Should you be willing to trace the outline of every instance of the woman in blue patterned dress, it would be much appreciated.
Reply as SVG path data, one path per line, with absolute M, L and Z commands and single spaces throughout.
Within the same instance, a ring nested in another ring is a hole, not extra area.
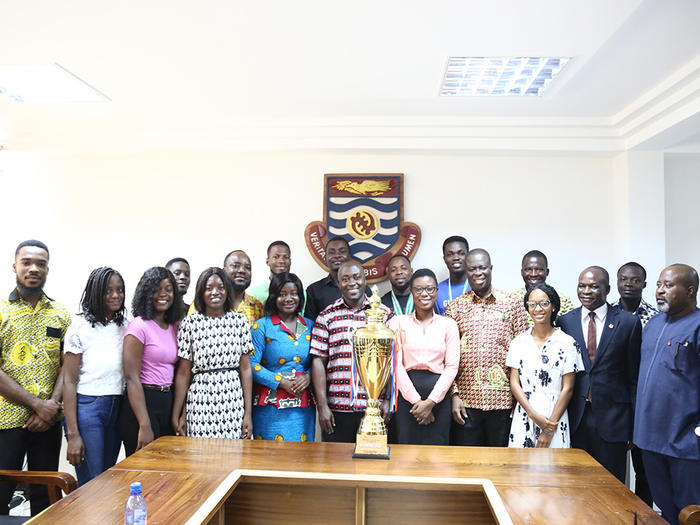
M 253 428 L 256 439 L 295 441 L 314 441 L 315 406 L 310 387 L 310 375 L 311 359 L 309 353 L 313 321 L 301 316 L 303 291 L 302 283 L 294 273 L 284 273 L 273 276 L 269 289 L 269 296 L 265 304 L 266 317 L 254 323 L 251 330 L 254 349 L 250 357 L 255 382 L 253 408 Z
M 220 268 L 212 267 L 205 270 L 198 279 L 195 298 L 196 312 L 182 319 L 178 333 L 178 351 L 179 361 L 175 379 L 172 423 L 177 435 L 212 438 L 249 439 L 252 435 L 251 405 L 252 401 L 252 376 L 249 355 L 253 350 L 247 318 L 243 314 L 232 312 L 233 285 L 228 275 Z

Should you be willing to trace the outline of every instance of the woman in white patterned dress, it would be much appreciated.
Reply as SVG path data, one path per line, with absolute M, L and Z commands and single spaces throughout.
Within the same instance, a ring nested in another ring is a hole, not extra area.
M 231 311 L 233 296 L 232 286 L 229 276 L 220 268 L 211 267 L 205 270 L 198 279 L 195 298 L 196 312 L 182 320 L 178 334 L 178 354 L 180 358 L 176 375 L 172 422 L 177 435 L 196 437 L 246 439 L 252 437 L 252 372 L 248 353 L 253 349 L 249 325 L 245 316 Z
M 524 304 L 534 322 L 534 328 L 517 336 L 511 343 L 506 360 L 506 366 L 510 367 L 510 387 L 517 404 L 513 415 L 508 447 L 570 448 L 570 440 L 567 407 L 573 391 L 575 374 L 583 369 L 581 355 L 574 339 L 552 324 L 560 308 L 560 299 L 554 288 L 545 284 L 537 284 L 525 293 Z

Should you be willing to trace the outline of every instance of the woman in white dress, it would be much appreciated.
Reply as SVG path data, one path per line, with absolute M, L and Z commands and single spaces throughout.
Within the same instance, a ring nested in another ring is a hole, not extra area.
M 553 325 L 560 307 L 560 299 L 555 289 L 546 284 L 536 284 L 525 294 L 524 305 L 534 322 L 534 328 L 517 336 L 511 343 L 506 360 L 506 366 L 510 367 L 510 384 L 512 393 L 517 403 L 513 416 L 509 438 L 509 447 L 526 448 L 570 448 L 570 439 L 567 408 L 573 392 L 575 374 L 583 369 L 580 351 L 573 338 Z

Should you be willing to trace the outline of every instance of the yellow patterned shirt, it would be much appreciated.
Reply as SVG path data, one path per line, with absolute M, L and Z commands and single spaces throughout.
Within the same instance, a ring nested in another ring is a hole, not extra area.
M 71 322 L 70 314 L 64 306 L 43 294 L 35 308 L 21 298 L 15 289 L 8 298 L 0 301 L 0 369 L 25 389 L 41 399 L 49 399 L 52 393 L 60 365 L 61 349 L 66 330 Z M 23 405 L 17 404 L 0 396 L 0 429 L 8 429 L 20 427 L 26 422 L 32 413 L 31 409 Z
M 263 313 L 264 309 L 262 303 L 257 299 L 249 294 L 245 293 L 244 298 L 236 309 L 232 310 L 234 312 L 243 314 L 247 319 L 250 326 L 256 321 L 264 316 Z M 196 311 L 194 300 L 189 309 L 187 314 L 190 315 Z

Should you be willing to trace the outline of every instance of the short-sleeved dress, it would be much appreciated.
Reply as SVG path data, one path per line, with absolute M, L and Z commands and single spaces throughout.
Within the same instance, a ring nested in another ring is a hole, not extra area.
M 573 338 L 566 334 L 560 329 L 556 329 L 540 350 L 535 342 L 529 330 L 519 335 L 511 342 L 506 359 L 506 367 L 519 369 L 521 386 L 533 409 L 547 417 L 552 413 L 562 388 L 562 375 L 569 373 L 576 373 L 584 369 L 580 351 Z M 513 416 L 508 447 L 527 448 L 535 447 L 541 431 L 524 410 L 518 402 Z M 570 439 L 568 415 L 566 410 L 559 421 L 558 427 L 552 438 L 550 448 L 570 448 Z
M 239 439 L 244 411 L 243 392 L 239 372 L 240 357 L 253 349 L 248 321 L 244 315 L 230 311 L 221 317 L 210 317 L 196 311 L 181 322 L 178 334 L 178 356 L 192 362 L 192 379 L 187 395 L 186 409 L 187 419 L 187 435 L 193 437 L 222 438 Z
M 313 441 L 315 426 L 315 402 L 311 393 L 311 384 L 303 393 L 296 397 L 279 388 L 279 384 L 283 378 L 292 378 L 299 375 L 311 373 L 310 343 L 313 323 L 310 319 L 298 316 L 295 334 L 282 322 L 277 314 L 272 314 L 253 323 L 251 333 L 255 351 L 250 356 L 255 384 L 255 393 L 253 403 L 253 429 L 256 439 L 294 441 Z

